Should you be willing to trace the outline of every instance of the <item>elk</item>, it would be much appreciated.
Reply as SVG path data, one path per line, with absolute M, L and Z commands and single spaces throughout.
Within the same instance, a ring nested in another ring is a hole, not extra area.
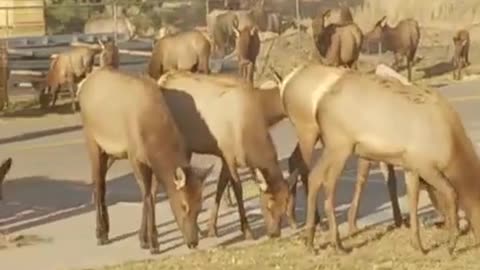
M 253 239 L 253 234 L 247 221 L 243 204 L 242 190 L 237 168 L 246 167 L 255 172 L 255 177 L 259 182 L 262 209 L 269 237 L 276 237 L 280 235 L 280 222 L 289 200 L 288 191 L 288 184 L 297 176 L 293 173 L 286 182 L 277 162 L 277 155 L 264 118 L 258 117 L 262 112 L 262 108 L 256 99 L 255 92 L 242 80 L 230 75 L 209 75 L 178 71 L 171 71 L 161 76 L 157 83 L 161 88 L 167 104 L 180 131 L 185 137 L 189 153 L 194 153 L 215 155 L 222 160 L 222 168 L 218 182 L 214 205 L 212 209 L 208 232 L 208 236 L 217 236 L 217 217 L 221 199 L 228 182 L 232 184 L 237 202 L 241 225 L 241 229 L 246 239 Z M 224 108 L 229 108 L 228 113 Z
M 469 58 L 470 36 L 468 31 L 464 29 L 460 29 L 462 30 L 457 31 L 452 39 L 454 44 L 454 55 L 452 61 L 455 68 L 453 72 L 453 80 L 461 80 L 462 76 L 463 68 L 468 65 L 470 65 Z
M 335 66 L 356 67 L 363 39 L 363 35 L 359 27 L 354 23 L 345 23 L 344 25 L 332 23 L 327 26 L 325 24 L 326 18 L 331 14 L 331 10 L 328 10 L 323 13 L 319 13 L 312 22 L 312 31 L 315 44 L 320 56 L 321 62 L 327 65 Z
M 236 48 L 238 59 L 239 75 L 243 78 L 249 82 L 253 84 L 256 60 L 260 50 L 260 39 L 256 25 L 252 27 L 246 27 L 240 30 L 236 28 L 234 28 L 235 33 L 237 38 L 236 44 Z
M 209 41 L 204 34 L 196 30 L 191 30 L 166 36 L 156 42 L 153 49 L 152 56 L 149 63 L 148 69 L 148 73 L 152 78 L 156 80 L 164 73 L 169 70 L 184 70 L 196 72 L 199 71 L 209 74 L 209 59 L 211 50 L 211 46 Z
M 386 21 L 386 15 L 377 22 L 372 30 L 365 35 L 365 44 L 376 43 L 380 42 L 381 45 L 384 46 L 387 51 L 393 51 L 395 58 L 395 60 L 392 66 L 394 69 L 398 71 L 402 60 L 405 56 L 407 62 L 408 76 L 408 80 L 412 81 L 412 67 L 420 38 L 420 30 L 418 22 L 415 20 L 410 18 L 402 20 L 394 27 L 389 26 Z
M 311 171 L 309 177 L 309 184 L 307 222 L 307 246 L 312 248 L 315 229 L 316 198 L 322 184 L 326 192 L 325 209 L 329 223 L 331 242 L 339 251 L 345 251 L 340 242 L 334 209 L 336 181 L 344 167 L 347 158 L 352 154 L 370 160 L 381 161 L 404 168 L 409 199 L 412 240 L 414 248 L 424 251 L 419 234 L 417 212 L 420 178 L 433 187 L 438 197 L 443 199 L 442 204 L 449 230 L 448 252 L 454 251 L 459 232 L 457 218 L 457 203 L 465 211 L 478 243 L 480 239 L 480 184 L 477 180 L 480 175 L 480 161 L 466 132 L 459 115 L 443 96 L 436 91 L 415 85 L 405 85 L 397 80 L 390 79 L 341 68 L 328 67 L 318 64 L 306 64 L 298 67 L 283 79 L 277 72 L 275 76 L 279 85 L 281 97 L 289 117 L 300 136 L 320 138 L 324 147 L 322 155 Z
M 153 80 L 145 76 L 136 76 L 109 68 L 103 68 L 94 72 L 83 82 L 79 96 L 79 102 L 82 108 L 81 115 L 87 150 L 91 165 L 91 173 L 94 186 L 94 197 L 97 215 L 96 235 L 98 244 L 103 245 L 108 242 L 109 224 L 108 212 L 105 203 L 105 189 L 108 158 L 126 159 L 130 161 L 136 179 L 142 193 L 143 204 L 142 219 L 139 234 L 140 246 L 154 254 L 159 253 L 159 247 L 155 222 L 155 200 L 158 184 L 162 184 L 168 196 L 175 219 L 188 247 L 194 249 L 198 244 L 197 218 L 202 206 L 202 190 L 203 183 L 213 166 L 206 170 L 192 167 L 189 163 L 185 141 L 171 115 L 161 91 Z
M 128 18 L 123 16 L 119 16 L 116 21 L 114 17 L 108 16 L 99 16 L 90 18 L 85 24 L 84 27 L 84 34 L 98 34 L 113 33 L 115 32 L 119 34 L 123 34 L 127 40 L 131 40 L 135 38 L 136 34 L 136 27 Z
M 3 198 L 3 190 L 2 186 L 6 176 L 10 170 L 13 162 L 12 159 L 13 158 L 7 158 L 0 163 L 0 202 Z
M 213 43 L 214 51 L 217 55 L 221 57 L 225 57 L 228 53 L 234 50 L 235 46 L 235 33 L 233 29 L 238 26 L 238 19 L 234 12 L 214 10 L 207 16 L 207 27 L 209 35 L 212 37 Z
M 48 95 L 53 95 L 53 98 L 51 102 L 51 108 L 55 105 L 59 93 L 62 86 L 67 86 L 70 92 L 72 111 L 76 112 L 75 91 L 75 84 L 77 84 L 85 78 L 93 69 L 95 55 L 101 52 L 101 48 L 85 47 L 74 47 L 57 55 L 57 57 L 53 58 L 50 64 L 49 70 L 46 77 L 46 87 L 42 93 L 41 93 L 44 97 Z M 48 99 L 42 99 L 42 107 L 46 107 L 48 103 Z

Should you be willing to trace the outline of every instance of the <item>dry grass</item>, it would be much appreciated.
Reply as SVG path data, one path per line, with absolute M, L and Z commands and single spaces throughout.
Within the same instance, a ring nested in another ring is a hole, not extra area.
M 419 1 L 417 0 L 391 0 L 387 1 L 381 0 L 365 0 L 363 5 L 354 9 L 354 16 L 360 27 L 364 30 L 371 28 L 382 16 L 386 15 L 390 24 L 395 24 L 400 20 L 409 17 L 416 18 L 423 27 L 434 27 L 450 29 L 454 29 L 468 27 L 473 24 L 480 23 L 480 1 L 476 0 L 461 0 L 463 1 L 451 0 Z
M 394 269 L 398 270 L 431 269 L 441 270 L 460 269 L 480 269 L 480 263 L 478 259 L 478 250 L 473 248 L 473 236 L 470 234 L 461 238 L 457 246 L 457 250 L 453 258 L 448 255 L 445 244 L 446 237 L 445 230 L 433 229 L 422 230 L 423 243 L 430 251 L 427 255 L 423 255 L 410 246 L 408 229 L 400 229 L 394 230 L 386 226 L 377 226 L 358 235 L 344 240 L 344 246 L 354 248 L 349 255 L 339 255 L 330 248 L 316 250 L 318 254 L 309 253 L 303 246 L 303 237 L 297 236 L 275 240 L 269 240 L 244 248 L 220 248 L 203 251 L 193 252 L 189 255 L 178 257 L 170 257 L 162 259 L 143 262 L 136 262 L 102 268 L 104 270 L 177 269 L 206 269 L 213 270 L 227 269 L 231 270 L 252 269 L 310 269 L 381 270 Z M 325 246 L 328 240 L 327 234 L 323 233 L 316 240 L 316 246 Z

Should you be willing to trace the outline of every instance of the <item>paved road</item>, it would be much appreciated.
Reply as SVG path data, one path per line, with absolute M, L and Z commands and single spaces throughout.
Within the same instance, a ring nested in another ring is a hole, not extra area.
M 141 208 L 139 192 L 133 179 L 127 161 L 116 162 L 108 175 L 108 198 L 113 243 L 101 247 L 97 246 L 94 234 L 95 216 L 90 204 L 89 166 L 81 135 L 79 115 L 51 114 L 46 117 L 34 116 L 0 119 L 0 152 L 2 157 L 12 156 L 15 162 L 4 189 L 5 200 L 0 204 L 0 231 L 25 235 L 34 235 L 39 238 L 31 245 L 0 250 L 0 269 L 28 270 L 33 269 L 74 269 L 120 263 L 125 261 L 152 258 L 189 252 L 183 244 L 164 196 L 160 193 L 157 214 L 162 255 L 151 256 L 139 247 L 136 233 L 140 222 Z M 476 142 L 480 141 L 480 95 L 477 91 L 480 81 L 473 81 L 441 89 L 451 99 L 461 114 L 470 135 Z M 391 219 L 391 211 L 384 183 L 378 172 L 374 171 L 363 198 L 360 213 L 362 225 Z M 202 239 L 199 248 L 204 249 L 218 245 L 236 245 L 249 244 L 240 237 L 237 209 L 222 209 L 219 221 L 219 233 L 221 237 L 217 239 Z M 286 120 L 270 130 L 275 140 L 282 167 L 286 168 L 284 158 L 291 153 L 296 141 L 292 128 Z M 341 223 L 345 220 L 345 212 L 348 208 L 354 185 L 355 166 L 353 160 L 348 165 L 338 190 L 337 209 Z M 212 203 L 212 196 L 215 180 L 218 175 L 218 161 L 214 158 L 205 156 L 194 156 L 195 165 L 206 167 L 214 162 L 217 166 L 209 180 L 210 184 L 205 191 L 205 211 Z M 262 232 L 263 223 L 258 206 L 258 198 L 248 198 L 247 202 L 248 214 L 257 235 L 263 239 Z M 406 212 L 404 184 L 402 180 L 399 184 L 402 210 Z M 298 196 L 298 216 L 303 220 L 304 196 Z M 199 218 L 202 228 L 206 228 L 207 210 Z M 421 207 L 429 205 L 423 195 Z M 293 233 L 288 228 L 285 233 Z

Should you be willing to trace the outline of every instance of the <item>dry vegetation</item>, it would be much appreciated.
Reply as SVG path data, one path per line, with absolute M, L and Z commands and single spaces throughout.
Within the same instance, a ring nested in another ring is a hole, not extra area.
M 402 229 L 393 230 L 388 226 L 383 225 L 366 230 L 358 235 L 344 240 L 345 247 L 355 248 L 350 254 L 340 255 L 326 245 L 328 239 L 325 233 L 321 234 L 315 241 L 323 248 L 316 250 L 316 255 L 305 250 L 301 236 L 295 236 L 278 240 L 269 240 L 244 248 L 218 248 L 210 250 L 193 252 L 189 255 L 178 257 L 170 257 L 159 260 L 142 262 L 134 262 L 121 265 L 102 268 L 104 270 L 171 269 L 179 270 L 186 269 L 192 270 L 199 269 L 219 270 L 224 269 L 232 270 L 251 269 L 273 270 L 288 269 L 371 270 L 421 270 L 434 269 L 438 270 L 463 269 L 479 269 L 478 250 L 473 249 L 473 236 L 470 234 L 462 237 L 458 244 L 456 253 L 452 258 L 448 254 L 445 247 L 446 234 L 444 230 L 433 228 L 422 231 L 422 235 L 425 244 L 431 251 L 425 256 L 414 250 L 409 243 L 409 231 Z

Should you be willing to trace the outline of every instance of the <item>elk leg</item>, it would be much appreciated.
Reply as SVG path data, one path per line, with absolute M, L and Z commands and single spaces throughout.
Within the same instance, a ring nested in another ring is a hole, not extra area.
M 217 187 L 215 197 L 215 201 L 213 206 L 211 209 L 211 214 L 208 227 L 209 227 L 208 234 L 209 237 L 218 237 L 217 226 L 218 213 L 223 192 L 227 186 L 229 175 L 228 177 L 229 172 L 226 164 L 222 159 L 222 166 L 219 178 L 217 183 Z
M 430 184 L 434 188 L 435 188 L 445 201 L 445 212 L 447 224 L 450 231 L 448 247 L 448 253 L 453 254 L 459 234 L 458 218 L 457 213 L 458 209 L 457 200 L 457 196 L 456 192 L 447 179 L 436 169 L 432 167 L 427 167 L 419 171 L 420 175 L 426 183 Z
M 253 86 L 254 78 L 254 70 L 255 64 L 252 62 L 250 62 L 247 66 L 247 70 L 248 80 Z
M 129 161 L 133 164 L 132 165 L 134 174 L 138 184 L 141 191 L 143 204 L 142 213 L 142 219 L 140 227 L 139 234 L 140 245 L 142 249 L 150 248 L 151 254 L 156 254 L 159 252 L 159 248 L 158 243 L 155 226 L 155 205 L 152 196 L 152 171 L 147 165 L 133 159 Z
M 408 56 L 407 59 L 407 63 L 408 77 L 408 81 L 411 82 L 412 80 L 412 58 L 411 60 Z
M 54 107 L 58 97 L 60 90 L 61 89 L 55 88 L 57 89 L 52 89 L 53 96 L 52 100 L 51 105 L 50 107 L 52 108 Z
M 402 223 L 402 217 L 398 200 L 397 187 L 397 181 L 393 165 L 383 162 L 379 162 L 379 166 L 382 173 L 386 182 L 392 207 L 394 222 L 396 227 L 401 227 Z
M 345 165 L 348 158 L 351 152 L 351 148 L 347 146 L 347 147 L 340 149 L 336 149 L 335 152 L 331 151 L 328 151 L 322 155 L 327 155 L 324 161 L 327 163 L 328 169 L 323 172 L 323 175 L 319 175 L 320 177 L 319 181 L 325 181 L 325 194 L 326 196 L 324 204 L 325 213 L 326 213 L 329 224 L 331 243 L 337 252 L 344 253 L 346 252 L 341 242 L 338 229 L 338 225 L 336 221 L 335 210 L 336 186 L 338 178 L 340 177 Z
M 73 83 L 70 83 L 69 85 L 69 89 L 71 101 L 71 104 L 73 113 L 77 112 L 76 111 L 76 107 L 75 90 Z
M 226 193 L 224 193 L 223 200 L 227 207 L 233 207 L 234 205 L 232 198 L 231 192 L 232 186 L 230 182 L 228 181 L 226 181 Z
M 208 53 L 204 55 L 202 55 L 199 59 L 199 68 L 203 73 L 208 74 L 210 73 L 209 66 L 209 55 Z
M 419 225 L 417 209 L 418 208 L 419 192 L 419 175 L 411 171 L 405 171 L 405 178 L 407 190 L 408 198 L 409 198 L 410 216 L 411 242 L 412 246 L 416 249 L 421 251 L 422 253 L 426 253 L 422 245 L 419 232 Z
M 307 197 L 309 192 L 308 179 L 308 174 L 312 163 L 312 159 L 314 147 L 319 137 L 317 129 L 311 128 L 301 127 L 296 130 L 303 130 L 302 134 L 298 134 L 298 138 L 299 142 L 296 147 L 289 159 L 289 169 L 291 173 L 296 168 L 298 168 L 300 172 L 300 178 L 302 182 Z M 287 216 L 290 221 L 295 221 L 295 216 L 294 214 L 296 198 L 296 193 L 291 193 L 292 198 L 289 203 L 287 210 Z M 315 224 L 320 223 L 320 217 L 319 213 L 315 213 Z
M 362 192 L 363 192 L 364 186 L 367 180 L 369 175 L 369 171 L 372 163 L 366 159 L 358 158 L 357 165 L 357 172 L 356 183 L 355 187 L 354 194 L 348 214 L 348 218 L 349 232 L 352 235 L 358 231 L 358 228 L 356 223 L 358 210 Z
M 96 236 L 98 245 L 104 245 L 108 243 L 109 223 L 108 211 L 105 203 L 106 175 L 107 169 L 106 171 L 107 156 L 90 136 L 86 135 L 85 137 L 87 149 L 91 164 L 91 174 L 94 187 L 93 195 L 96 209 Z

